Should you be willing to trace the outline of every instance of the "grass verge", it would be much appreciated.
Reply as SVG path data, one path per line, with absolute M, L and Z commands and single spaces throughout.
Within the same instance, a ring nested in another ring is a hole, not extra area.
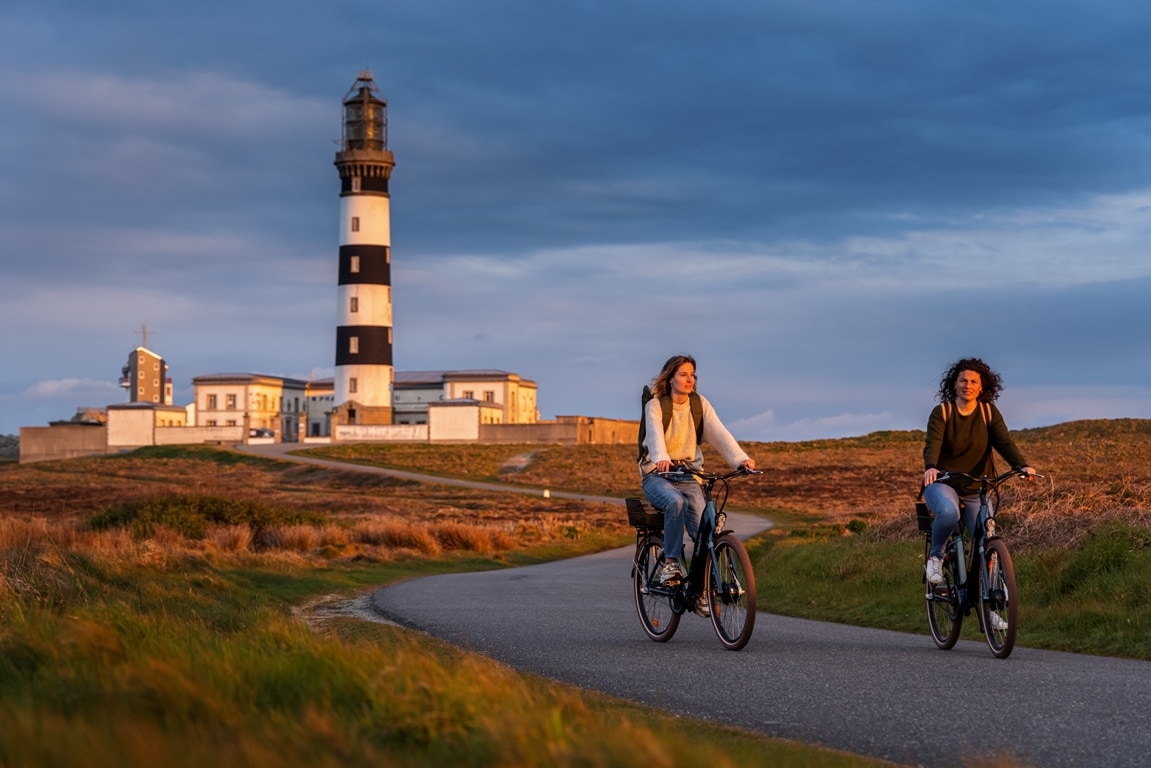
M 221 766 L 499 765 L 522 766 L 737 765 L 878 766 L 886 763 L 664 715 L 653 710 L 526 675 L 407 630 L 337 616 L 317 625 L 304 621 L 297 609 L 323 596 L 356 594 L 369 586 L 434 572 L 482 570 L 584 550 L 585 539 L 510 553 L 440 552 L 433 557 L 415 552 L 390 558 L 305 556 L 297 551 L 205 548 L 211 535 L 192 525 L 185 534 L 165 525 L 136 526 L 137 519 L 123 512 L 100 518 L 100 526 L 56 533 L 51 528 L 7 521 L 0 545 L 0 765 Z M 176 507 L 181 520 L 197 520 L 186 500 Z
M 1110 522 L 1077 537 L 1073 543 L 1053 548 L 1026 548 L 1012 553 L 1019 593 L 1018 646 L 1151 660 L 1151 531 L 1121 522 Z M 761 609 L 792 616 L 923 634 L 929 644 L 923 596 L 923 539 L 914 537 L 894 541 L 883 538 L 881 530 L 861 529 L 853 533 L 823 525 L 772 531 L 749 545 L 755 567 Z M 962 637 L 981 641 L 975 614 L 965 618 Z

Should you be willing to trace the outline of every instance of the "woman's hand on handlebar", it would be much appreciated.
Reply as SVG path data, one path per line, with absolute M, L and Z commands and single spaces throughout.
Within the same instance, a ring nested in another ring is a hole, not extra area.
M 937 481 L 939 474 L 937 468 L 932 467 L 925 470 L 924 475 L 924 487 L 928 486 Z
M 749 471 L 755 471 L 755 463 L 754 459 L 748 458 L 740 463 L 739 467 L 745 469 Z
M 655 462 L 655 472 L 660 473 L 667 473 L 671 471 L 672 463 L 669 459 Z

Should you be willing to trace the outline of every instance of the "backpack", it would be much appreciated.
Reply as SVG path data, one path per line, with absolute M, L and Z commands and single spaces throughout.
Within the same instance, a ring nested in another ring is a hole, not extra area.
M 991 407 L 989 403 L 979 401 L 978 408 L 982 417 L 983 423 L 986 427 L 991 423 Z M 951 401 L 941 403 L 941 415 L 944 423 L 946 424 L 952 405 Z
M 642 462 L 647 456 L 647 450 L 644 445 L 646 436 L 646 405 L 654 397 L 649 385 L 645 385 L 642 390 L 641 401 L 641 411 L 639 424 L 638 441 L 639 454 L 637 459 Z M 702 404 L 699 394 L 693 391 L 689 395 L 689 400 L 692 419 L 695 426 L 697 446 L 702 443 L 703 435 L 703 411 Z M 660 400 L 662 415 L 663 428 L 665 432 L 670 423 L 672 414 L 672 400 L 670 395 L 664 395 Z

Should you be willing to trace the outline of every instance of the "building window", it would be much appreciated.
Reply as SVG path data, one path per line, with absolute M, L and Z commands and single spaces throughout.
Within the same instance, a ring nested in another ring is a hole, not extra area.
M 143 380 L 145 376 L 145 372 L 143 370 L 139 370 L 141 371 L 138 371 L 138 379 Z
M 227 420 L 226 422 L 226 426 L 237 426 L 237 424 L 236 420 L 232 419 L 233 420 Z
M 209 394 L 207 397 L 207 409 L 212 410 L 217 409 L 217 395 L 213 394 Z
M 230 410 L 235 410 L 237 403 L 237 396 L 234 394 L 227 394 L 226 397 L 226 408 Z
M 145 361 L 144 355 L 143 357 L 142 355 L 138 357 L 138 365 L 144 365 Z
M 474 399 L 474 391 L 470 390 L 464 390 L 462 394 L 464 399 Z
M 351 191 L 354 193 L 359 193 L 361 190 L 361 177 L 353 177 L 351 181 Z
M 155 403 L 159 403 L 159 396 L 157 395 L 153 395 L 152 400 Z
M 358 297 L 350 297 L 350 313 L 358 313 Z
M 137 390 L 137 392 L 139 396 L 143 396 L 144 394 L 144 388 L 143 386 L 139 386 Z
M 211 427 L 216 427 L 217 425 L 217 421 L 213 419 L 206 421 L 206 426 Z
M 159 380 L 157 379 L 153 379 L 153 387 L 158 387 L 159 385 Z
M 358 354 L 359 350 L 358 337 L 354 336 L 349 337 L 349 354 Z
M 360 232 L 360 217 L 354 215 L 351 219 L 351 232 Z
M 349 380 L 349 393 L 356 393 L 358 386 L 358 382 L 356 377 L 351 377 Z
M 360 273 L 360 257 L 357 255 L 352 255 L 349 259 L 349 268 L 351 273 Z
M 483 398 L 485 402 L 494 402 L 494 391 L 485 391 Z
M 159 371 L 159 364 L 158 362 L 154 362 L 153 365 L 153 370 Z

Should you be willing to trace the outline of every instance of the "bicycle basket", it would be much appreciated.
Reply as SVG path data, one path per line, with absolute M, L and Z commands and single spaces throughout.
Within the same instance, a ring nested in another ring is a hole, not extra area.
M 663 530 L 664 516 L 662 512 L 656 511 L 647 506 L 641 498 L 626 498 L 626 504 L 629 524 L 637 528 L 650 528 Z
M 918 528 L 920 532 L 930 533 L 932 529 L 933 517 L 925 502 L 917 502 L 915 505 Z

